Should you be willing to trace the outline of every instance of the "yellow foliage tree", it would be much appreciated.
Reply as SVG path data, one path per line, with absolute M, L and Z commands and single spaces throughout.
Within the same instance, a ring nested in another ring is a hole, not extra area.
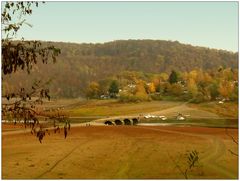
M 151 79 L 153 80 L 151 80 L 155 87 L 157 87 L 161 82 L 161 78 L 158 76 L 156 76 Z
M 176 84 L 172 84 L 170 90 L 171 94 L 175 95 L 176 96 L 180 96 L 182 93 L 182 86 L 180 84 L 174 83 Z
M 94 98 L 98 98 L 100 93 L 100 87 L 98 83 L 96 82 L 91 82 L 88 87 L 87 90 L 87 97 Z
M 223 78 L 226 80 L 232 80 L 233 78 L 233 73 L 231 69 L 232 68 L 227 68 L 223 70 Z
M 198 72 L 197 70 L 191 70 L 193 71 L 189 72 L 189 80 L 192 79 L 195 81 L 197 80 Z
M 148 92 L 150 93 L 154 93 L 156 90 L 154 83 L 150 83 L 148 86 Z
M 166 81 L 169 79 L 169 75 L 166 73 L 161 73 L 160 76 L 161 80 Z
M 193 96 L 191 97 L 195 97 L 197 94 L 198 93 L 198 89 L 195 81 L 193 78 L 190 78 L 187 84 L 188 92 Z
M 224 97 L 225 98 L 229 98 L 233 92 L 234 90 L 234 86 L 233 82 L 228 81 L 224 80 L 220 82 L 218 92 L 219 90 L 220 95 Z
M 208 83 L 212 82 L 213 80 L 213 79 L 206 71 L 204 74 L 204 81 Z
M 148 100 L 149 98 L 146 91 L 144 84 L 144 82 L 143 81 L 139 81 L 136 86 L 136 91 L 135 96 L 142 100 Z

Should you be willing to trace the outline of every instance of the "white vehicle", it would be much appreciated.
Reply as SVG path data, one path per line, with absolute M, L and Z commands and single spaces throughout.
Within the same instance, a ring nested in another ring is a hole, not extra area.
M 166 120 L 168 118 L 165 116 L 157 116 L 162 120 Z
M 150 116 L 152 115 L 147 114 L 149 115 L 147 115 L 143 117 L 147 119 L 152 117 Z
M 144 118 L 148 119 L 149 118 L 156 118 L 158 116 L 147 114 L 149 115 L 145 115 Z
M 178 120 L 185 120 L 186 118 L 187 117 L 183 115 L 180 113 L 179 112 L 176 118 Z
M 163 120 L 164 120 L 168 119 L 165 117 L 160 118 Z
M 179 116 L 178 115 L 177 120 L 185 120 L 185 118 L 181 116 Z

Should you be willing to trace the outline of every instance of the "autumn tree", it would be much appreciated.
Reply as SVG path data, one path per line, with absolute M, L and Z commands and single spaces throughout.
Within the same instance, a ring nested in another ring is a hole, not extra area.
M 210 93 L 211 99 L 211 100 L 215 100 L 219 95 L 219 86 L 216 81 L 214 82 L 208 86 L 208 89 Z
M 109 93 L 109 87 L 112 81 L 111 79 L 103 79 L 99 81 L 98 82 L 101 96 L 102 95 L 108 95 Z
M 176 96 L 180 96 L 182 94 L 183 90 L 181 85 L 177 83 L 173 84 L 172 83 L 170 90 L 169 91 L 172 95 Z
M 86 92 L 86 96 L 89 98 L 99 98 L 100 94 L 100 87 L 98 83 L 93 81 L 94 82 L 90 82 Z
M 169 78 L 168 74 L 163 72 L 162 74 L 161 72 L 159 76 L 161 81 L 167 81 Z
M 152 83 L 154 87 L 156 92 L 160 92 L 160 87 L 159 86 L 162 81 L 160 76 L 154 76 L 151 81 L 151 83 Z
M 147 93 L 151 94 L 152 93 L 156 92 L 156 89 L 154 83 L 150 82 L 152 83 L 149 83 L 146 85 L 146 89 Z M 159 84 L 158 83 L 158 85 L 159 85 Z
M 197 95 L 198 91 L 197 85 L 194 79 L 192 78 L 191 77 L 188 81 L 187 86 L 188 91 L 191 97 L 195 97 Z
M 221 96 L 227 99 L 229 99 L 233 93 L 234 89 L 234 85 L 233 83 L 229 81 L 224 80 L 220 82 L 218 90 Z
M 177 75 L 176 71 L 172 70 L 172 71 L 169 77 L 169 83 L 172 84 L 177 83 L 178 79 L 178 75 Z
M 156 88 L 155 86 L 155 91 L 158 93 L 160 93 L 162 89 L 161 90 L 161 85 L 159 84 L 157 84 Z
M 190 71 L 188 75 L 189 79 L 193 79 L 196 83 L 198 80 L 197 80 L 199 75 L 197 70 L 193 70 L 191 71 Z
M 146 91 L 144 84 L 144 82 L 142 81 L 138 81 L 138 82 L 136 86 L 136 91 L 135 96 L 140 100 L 149 100 L 149 98 Z
M 116 98 L 116 96 L 119 92 L 119 86 L 117 81 L 115 80 L 113 80 L 110 85 L 109 90 L 110 97 L 115 98 Z

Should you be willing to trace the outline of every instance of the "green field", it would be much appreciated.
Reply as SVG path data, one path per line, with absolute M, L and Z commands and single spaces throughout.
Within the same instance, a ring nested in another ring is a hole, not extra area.
M 165 109 L 180 105 L 182 104 L 182 102 L 158 101 L 145 102 L 135 103 L 121 103 L 116 100 L 90 100 L 84 104 L 80 104 L 80 105 L 75 104 L 75 107 L 70 109 L 69 110 L 71 116 L 81 116 L 116 116 L 125 115 L 138 114 L 142 114 L 155 111 L 159 111 Z
M 67 111 L 69 116 L 72 123 L 83 123 L 91 121 L 102 118 L 117 116 L 142 115 L 141 123 L 164 123 L 193 125 L 213 127 L 238 127 L 238 104 L 233 102 L 227 102 L 223 104 L 218 104 L 218 102 L 209 102 L 205 103 L 197 104 L 175 101 L 153 101 L 149 102 L 129 103 L 122 103 L 117 101 L 113 99 L 107 100 L 89 100 L 67 99 L 58 100 L 49 102 L 45 102 L 42 106 L 49 108 L 63 107 Z M 160 119 L 153 118 L 147 119 L 143 118 L 143 116 L 148 114 L 155 115 L 162 115 L 167 116 L 168 119 L 164 121 Z M 191 115 L 186 120 L 180 121 L 175 118 L 178 113 L 186 114 Z

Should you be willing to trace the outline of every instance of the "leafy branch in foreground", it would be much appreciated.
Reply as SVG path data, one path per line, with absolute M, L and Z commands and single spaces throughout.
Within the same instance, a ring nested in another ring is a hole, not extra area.
M 53 46 L 43 46 L 41 42 L 37 41 L 24 41 L 24 39 L 16 41 L 13 41 L 14 36 L 16 37 L 17 33 L 24 24 L 30 25 L 26 21 L 23 16 L 32 14 L 32 8 L 34 5 L 38 8 L 38 2 L 30 2 L 4 2 L 3 5 L 1 17 L 2 27 L 2 56 L 1 54 L 2 62 L 2 75 L 9 75 L 21 69 L 26 70 L 29 74 L 34 64 L 37 64 L 38 60 L 46 64 L 48 63 L 49 59 L 52 59 L 55 64 L 56 58 L 61 52 L 60 49 L 56 48 Z M 26 129 L 28 125 L 31 129 L 31 133 L 36 135 L 41 143 L 46 131 L 49 135 L 49 133 L 47 128 L 52 129 L 50 124 L 49 126 L 45 120 L 41 125 L 39 119 L 42 117 L 46 119 L 54 120 L 53 130 L 60 132 L 60 126 L 56 127 L 55 121 L 64 121 L 68 124 L 70 130 L 70 124 L 66 117 L 59 114 L 49 117 L 43 114 L 45 113 L 36 109 L 37 104 L 41 104 L 46 97 L 50 101 L 49 89 L 45 86 L 50 82 L 43 83 L 39 81 L 32 84 L 31 90 L 21 87 L 19 91 L 15 92 L 9 92 L 2 96 L 4 102 L 2 102 L 2 118 L 7 119 L 15 123 L 20 122 L 24 123 Z M 64 129 L 65 139 L 67 135 L 67 130 Z
M 233 136 L 229 134 L 227 127 L 225 130 L 227 136 L 228 136 L 232 139 L 233 143 L 235 143 L 238 147 L 238 140 L 233 137 Z M 233 151 L 229 149 L 228 150 L 232 155 L 237 156 L 238 156 L 238 153 Z
M 186 154 L 187 164 L 184 168 L 180 163 L 179 164 L 180 157 L 178 161 L 174 160 L 169 154 L 168 152 L 168 154 L 171 160 L 174 162 L 175 166 L 184 177 L 186 179 L 188 179 L 189 176 L 188 175 L 189 171 L 193 171 L 192 170 L 195 166 L 196 168 L 199 163 L 199 153 L 195 150 L 191 151 L 191 152 Z
M 27 15 L 31 15 L 33 11 L 32 8 L 34 6 L 38 7 L 39 3 L 40 2 L 28 1 L 22 2 L 24 1 L 14 2 L 8 1 L 2 3 L 2 11 L 1 15 L 2 29 L 2 34 L 3 32 L 6 36 L 5 40 L 6 39 L 9 39 L 9 37 L 16 36 L 17 33 L 20 29 L 23 24 L 27 24 L 27 25 L 31 26 L 30 24 L 26 23 L 26 20 L 22 18 Z
M 68 129 L 70 130 L 70 123 L 68 117 L 66 113 L 57 109 L 52 109 L 51 111 L 43 110 L 38 110 L 38 105 L 43 103 L 43 100 L 46 99 L 50 100 L 49 90 L 45 87 L 50 83 L 48 82 L 43 83 L 40 81 L 36 81 L 32 87 L 28 92 L 25 88 L 21 88 L 18 92 L 14 93 L 6 93 L 6 95 L 3 95 L 2 104 L 2 117 L 4 120 L 6 119 L 15 124 L 20 123 L 24 124 L 25 128 L 30 127 L 31 129 L 31 133 L 37 136 L 41 144 L 41 142 L 46 133 L 50 134 L 49 130 L 53 129 L 55 133 L 60 132 L 60 123 L 65 123 L 64 133 L 66 139 Z M 66 125 L 69 128 L 65 130 Z M 40 123 L 41 119 L 45 119 Z
M 10 74 L 17 71 L 19 69 L 26 69 L 29 74 L 33 64 L 37 64 L 37 60 L 41 60 L 43 63 L 47 63 L 47 60 L 51 58 L 56 63 L 56 57 L 61 53 L 60 49 L 56 48 L 53 46 L 49 46 L 43 47 L 41 41 L 24 41 L 23 37 L 21 41 L 13 41 L 13 37 L 17 35 L 17 33 L 21 27 L 25 24 L 27 24 L 25 19 L 23 19 L 23 16 L 32 14 L 32 5 L 38 7 L 39 2 L 4 2 L 1 16 L 2 26 L 2 34 L 7 36 L 4 37 L 6 38 L 2 38 L 2 72 L 5 74 Z
M 37 41 L 14 41 L 2 40 L 2 72 L 5 74 L 10 74 L 17 71 L 17 70 L 22 69 L 22 70 L 26 69 L 29 74 L 31 69 L 33 65 L 36 64 L 39 59 L 44 63 L 47 64 L 47 63 L 50 58 L 52 59 L 55 64 L 56 60 L 56 57 L 61 53 L 60 49 L 56 48 L 52 46 L 43 47 L 41 42 Z

